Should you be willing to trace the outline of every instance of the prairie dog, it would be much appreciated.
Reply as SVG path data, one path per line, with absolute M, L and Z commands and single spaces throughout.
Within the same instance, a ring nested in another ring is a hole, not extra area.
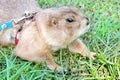
M 55 62 L 53 59 L 52 52 L 56 51 L 63 48 L 69 48 L 71 52 L 75 53 L 79 53 L 86 57 L 88 57 L 88 52 L 87 48 L 83 42 L 79 39 L 77 39 L 80 35 L 85 33 L 89 28 L 89 21 L 77 8 L 71 7 L 63 7 L 59 8 L 51 8 L 43 10 L 37 13 L 35 17 L 35 21 L 34 21 L 29 24 L 25 26 L 27 27 L 23 29 L 21 33 L 21 37 L 18 44 L 15 49 L 15 55 L 20 57 L 21 58 L 29 61 L 38 62 L 46 61 L 46 62 L 48 66 L 51 70 L 55 70 L 55 69 L 60 72 L 63 68 L 61 67 L 57 64 Z M 96 53 L 91 52 L 91 57 L 94 58 L 95 54 Z

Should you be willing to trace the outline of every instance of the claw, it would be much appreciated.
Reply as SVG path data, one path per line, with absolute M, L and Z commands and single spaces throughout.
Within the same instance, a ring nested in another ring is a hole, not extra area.
M 92 52 L 90 52 L 90 56 L 93 60 L 96 59 L 97 56 L 96 53 Z
M 62 71 L 64 72 L 60 71 L 62 72 L 58 72 L 58 74 L 62 75 L 63 74 L 67 75 L 71 75 L 72 71 L 69 69 L 67 70 Z

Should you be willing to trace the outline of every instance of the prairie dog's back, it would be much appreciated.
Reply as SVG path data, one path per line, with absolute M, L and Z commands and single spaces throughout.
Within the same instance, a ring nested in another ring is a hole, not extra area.
M 14 18 L 19 18 L 24 12 L 25 11 L 30 11 L 31 12 L 36 11 L 40 9 L 38 5 L 36 0 L 0 0 L 0 23 L 3 23 L 10 20 Z

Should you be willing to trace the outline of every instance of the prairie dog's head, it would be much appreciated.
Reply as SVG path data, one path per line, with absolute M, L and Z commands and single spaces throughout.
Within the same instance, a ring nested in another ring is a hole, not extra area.
M 77 8 L 71 7 L 62 7 L 60 8 L 54 8 L 46 9 L 38 13 L 37 12 L 36 19 L 37 25 L 44 38 L 46 38 L 48 43 L 52 42 L 56 45 L 58 43 L 62 45 L 62 44 L 69 43 L 79 36 L 87 31 L 89 27 L 89 22 L 87 18 L 82 14 L 80 12 Z

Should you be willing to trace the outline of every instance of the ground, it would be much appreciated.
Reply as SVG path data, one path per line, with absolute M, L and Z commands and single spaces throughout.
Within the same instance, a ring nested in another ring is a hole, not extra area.
M 45 63 L 34 63 L 26 61 L 14 56 L 13 54 L 14 50 L 10 47 L 8 49 L 0 47 L 0 80 L 94 80 L 116 80 L 120 79 L 120 1 L 118 0 L 38 0 L 39 4 L 41 8 L 57 7 L 64 6 L 74 6 L 80 9 L 82 13 L 83 13 L 90 19 L 90 23 L 91 27 L 88 32 L 83 35 L 80 37 L 90 50 L 96 52 L 98 57 L 94 60 L 90 59 L 87 59 L 78 54 L 73 55 L 68 49 L 64 49 L 57 52 L 55 53 L 58 53 L 54 55 L 55 61 L 60 65 L 67 69 L 71 69 L 72 70 L 71 75 L 67 75 L 63 73 L 59 75 L 56 71 L 52 71 L 47 68 Z

